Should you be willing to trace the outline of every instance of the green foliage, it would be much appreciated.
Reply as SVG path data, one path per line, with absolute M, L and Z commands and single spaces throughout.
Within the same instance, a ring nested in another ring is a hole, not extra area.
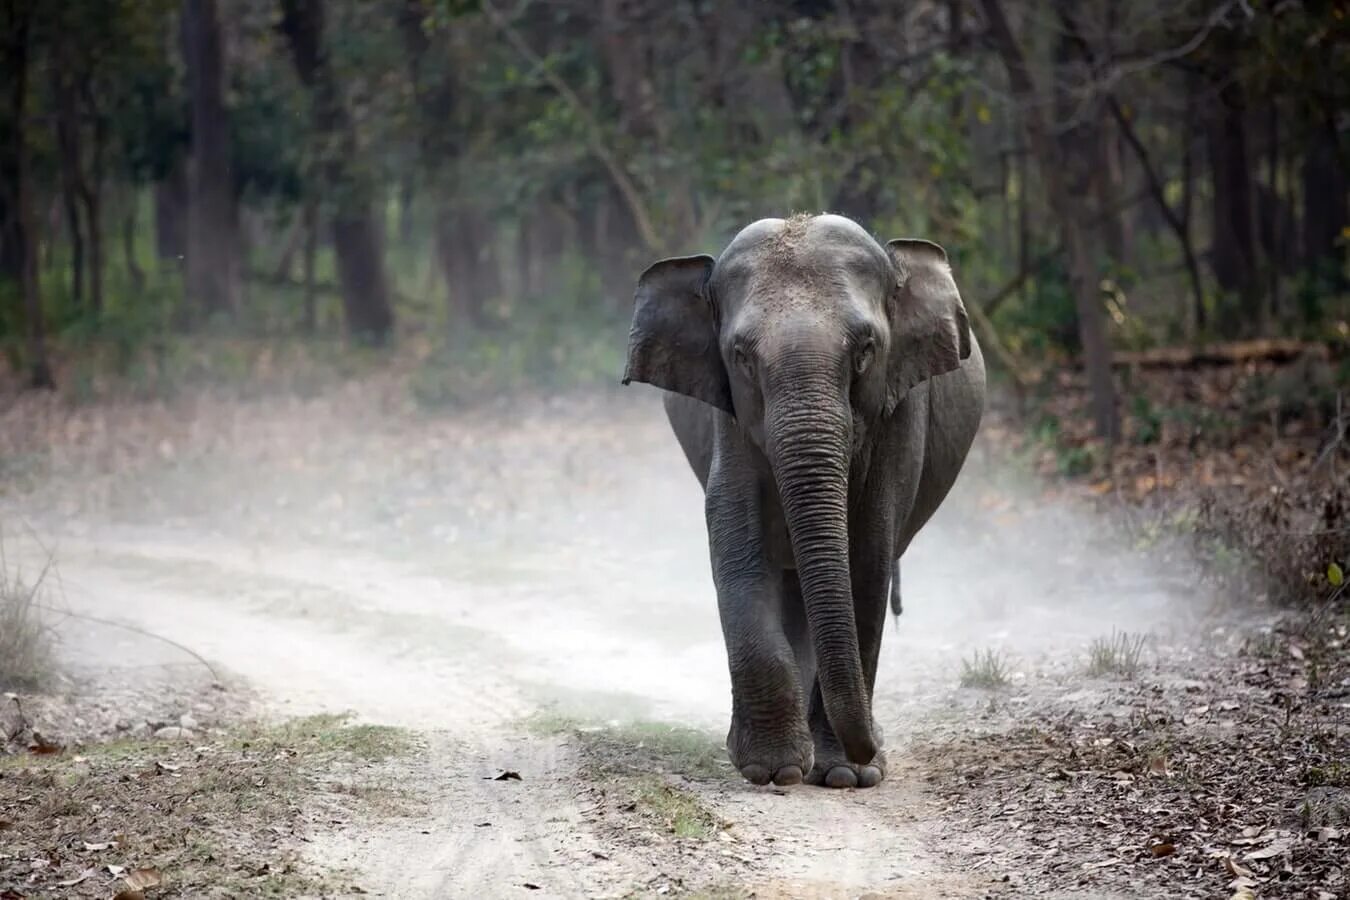
M 1131 438 L 1135 443 L 1143 445 L 1156 444 L 1159 440 L 1162 433 L 1163 417 L 1146 395 L 1136 394 L 1130 399 L 1131 411 L 1134 428 Z
M 651 255 L 713 249 L 743 223 L 760 216 L 829 209 L 855 216 L 881 237 L 925 234 L 947 246 L 968 303 L 978 304 L 1027 263 L 1032 271 L 990 316 L 1003 343 L 1016 358 L 1054 364 L 1081 352 L 1075 304 L 1037 161 L 1024 155 L 1022 109 L 1007 101 L 1000 62 L 970 29 L 953 36 L 946 16 L 784 1 L 737 9 L 710 4 L 497 3 L 492 17 L 477 0 L 323 0 L 322 59 L 332 83 L 317 89 L 300 83 L 275 2 L 247 0 L 225 11 L 230 166 L 247 236 L 245 301 L 226 328 L 239 334 L 296 335 L 304 292 L 269 282 L 298 279 L 298 254 L 277 269 L 303 203 L 319 206 L 319 331 L 331 337 L 343 329 L 330 231 L 335 214 L 410 202 L 412 212 L 400 221 L 386 216 L 385 257 L 401 331 L 439 338 L 413 392 L 429 406 L 458 402 L 489 385 L 592 379 L 615 363 L 606 293 L 614 296 Z M 28 120 L 42 250 L 45 311 L 59 340 L 94 342 L 119 373 L 129 372 L 158 337 L 195 320 L 178 280 L 151 265 L 149 185 L 183 171 L 192 138 L 177 0 L 74 0 L 34 5 Z M 1111 196 L 1143 182 L 1137 161 L 1127 154 L 1110 180 L 1082 172 L 1083 226 L 1116 347 L 1187 338 L 1190 290 L 1176 237 L 1149 212 L 1150 197 Z M 1326 78 L 1313 60 L 1342 71 L 1346 22 L 1309 9 L 1257 6 L 1223 35 L 1241 50 L 1223 77 L 1278 105 L 1282 165 L 1309 158 L 1347 79 Z M 1199 140 L 1177 116 L 1189 87 L 1169 68 L 1127 76 L 1128 114 L 1176 211 L 1187 201 L 1193 222 L 1208 221 L 1213 190 L 1202 167 L 1184 182 L 1181 151 Z M 98 318 L 71 297 L 72 236 L 64 208 L 68 158 L 56 136 L 63 86 L 75 91 L 79 175 L 98 190 L 109 306 Z M 1350 319 L 1343 257 L 1297 263 L 1284 276 L 1280 327 L 1326 338 L 1326 323 Z M 1148 59 L 1205 25 L 1192 4 L 1165 11 L 1113 10 L 1120 58 Z M 443 300 L 466 289 L 438 284 L 432 271 L 460 257 L 491 261 L 504 285 L 462 321 L 451 321 Z M 1042 82 L 1077 83 L 1079 73 L 1051 51 L 1057 37 L 1048 9 L 1017 20 L 1017 37 Z M 0 350 L 13 366 L 23 363 L 21 307 L 11 285 L 0 284 Z M 1095 146 L 1098 128 L 1120 137 L 1097 103 L 1087 103 L 1074 132 L 1075 151 Z M 145 289 L 124 272 L 119 233 L 132 207 Z M 1296 179 L 1256 185 L 1298 216 Z M 511 276 L 537 261 L 543 283 L 561 286 L 533 297 Z M 1152 444 L 1167 414 L 1148 409 L 1133 440 Z M 1096 40 L 1108 12 L 1090 3 L 1081 13 L 1088 41 Z M 1178 61 L 1203 79 L 1213 41 Z M 1226 308 L 1205 272 L 1209 319 Z M 1131 235 L 1128 249 L 1105 239 L 1108 222 Z M 1253 139 L 1250 167 L 1263 180 L 1265 153 Z M 1074 472 L 1092 461 L 1080 452 L 1063 461 Z M 651 220 L 654 236 L 642 234 L 637 219 Z M 1204 257 L 1205 229 L 1194 227 Z

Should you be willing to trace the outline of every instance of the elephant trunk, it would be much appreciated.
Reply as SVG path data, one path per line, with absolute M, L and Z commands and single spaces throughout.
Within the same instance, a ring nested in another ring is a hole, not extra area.
M 815 389 L 796 381 L 789 396 L 779 395 L 781 402 L 770 401 L 766 417 L 766 448 L 778 485 L 801 586 L 826 714 L 850 762 L 869 764 L 876 754 L 868 693 L 861 664 L 851 586 L 847 516 L 852 417 L 848 404 L 825 384 Z

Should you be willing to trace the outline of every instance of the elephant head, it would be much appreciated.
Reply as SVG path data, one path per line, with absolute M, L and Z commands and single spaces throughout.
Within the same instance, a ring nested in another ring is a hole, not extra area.
M 855 460 L 868 451 L 868 434 L 918 382 L 957 369 L 970 352 L 968 320 L 943 249 L 923 240 L 896 240 L 882 246 L 854 221 L 835 215 L 758 220 L 741 231 L 717 259 L 706 255 L 660 260 L 639 277 L 624 383 L 639 381 L 701 400 L 732 416 L 763 454 L 776 480 L 802 587 L 826 713 L 850 760 L 866 764 L 874 754 L 868 694 L 861 667 L 851 591 L 847 516 L 850 474 Z

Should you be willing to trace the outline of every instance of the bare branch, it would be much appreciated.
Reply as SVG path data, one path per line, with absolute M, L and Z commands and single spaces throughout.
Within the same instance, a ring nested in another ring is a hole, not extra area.
M 603 165 L 628 205 L 642 240 L 653 253 L 661 253 L 664 249 L 644 199 L 626 170 L 605 142 L 603 130 L 598 121 L 577 93 L 550 67 L 545 59 L 535 52 L 490 0 L 483 0 L 481 7 L 491 22 L 517 53 L 528 62 L 571 107 L 586 128 L 588 146 L 599 162 Z

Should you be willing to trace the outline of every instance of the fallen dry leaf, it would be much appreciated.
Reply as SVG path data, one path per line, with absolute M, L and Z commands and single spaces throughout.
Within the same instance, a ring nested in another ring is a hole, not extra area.
M 106 850 L 116 846 L 116 842 L 105 842 L 93 843 L 86 841 L 82 843 L 84 851 L 94 852 Z
M 1119 865 L 1124 861 L 1116 858 L 1089 863 L 1083 863 L 1082 868 L 1086 870 L 1095 870 Z
M 143 892 L 138 890 L 124 889 L 115 894 L 112 900 L 145 900 L 145 896 Z
M 69 879 L 58 882 L 58 886 L 65 887 L 71 887 L 79 884 L 92 877 L 97 873 L 97 869 L 93 868 L 88 868 L 79 875 Z
M 1224 856 L 1223 860 L 1227 871 L 1231 876 L 1243 878 L 1253 878 L 1255 874 L 1230 856 Z
M 135 869 L 126 875 L 125 882 L 131 890 L 142 890 L 146 888 L 159 886 L 163 881 L 159 870 L 153 867 Z
M 48 755 L 59 754 L 65 749 L 64 746 L 56 742 L 48 740 L 35 730 L 32 734 L 33 743 L 28 748 L 29 752 L 35 755 Z
M 1292 846 L 1292 841 L 1286 839 L 1272 842 L 1269 846 L 1243 854 L 1245 859 L 1257 861 L 1269 859 L 1284 854 L 1290 850 Z

